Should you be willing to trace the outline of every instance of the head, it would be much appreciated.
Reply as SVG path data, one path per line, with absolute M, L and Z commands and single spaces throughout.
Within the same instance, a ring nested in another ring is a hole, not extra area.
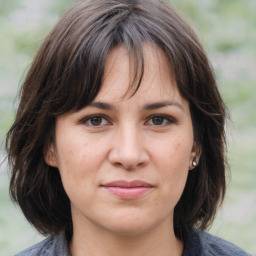
M 146 71 L 145 44 L 153 49 L 161 50 L 167 61 L 170 74 L 174 81 L 178 92 L 188 104 L 192 122 L 193 132 L 193 139 L 197 154 L 197 166 L 189 172 L 184 190 L 174 210 L 174 226 L 177 237 L 182 237 L 182 226 L 195 226 L 203 230 L 212 222 L 219 204 L 223 199 L 225 191 L 225 138 L 224 127 L 226 115 L 225 107 L 217 88 L 213 71 L 206 55 L 194 32 L 178 13 L 167 3 L 163 1 L 145 0 L 109 0 L 105 1 L 95 0 L 86 0 L 76 5 L 64 14 L 46 38 L 36 55 L 26 77 L 21 89 L 21 97 L 15 121 L 7 135 L 6 146 L 12 173 L 10 187 L 11 196 L 20 206 L 27 219 L 43 234 L 56 234 L 63 228 L 71 229 L 72 223 L 70 202 L 62 183 L 58 166 L 51 165 L 44 157 L 51 154 L 50 148 L 56 141 L 56 120 L 67 113 L 79 111 L 89 105 L 102 91 L 106 70 L 106 63 L 110 53 L 121 47 L 125 50 L 129 59 L 131 74 L 124 96 L 132 99 L 138 93 Z

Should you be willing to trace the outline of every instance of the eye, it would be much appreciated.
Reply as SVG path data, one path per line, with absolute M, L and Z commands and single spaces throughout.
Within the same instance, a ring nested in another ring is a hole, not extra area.
M 89 116 L 80 121 L 80 123 L 85 124 L 87 126 L 95 127 L 99 127 L 104 126 L 109 124 L 109 122 L 104 116 L 100 115 L 91 115 L 93 116 Z
M 154 126 L 166 126 L 170 124 L 174 123 L 174 120 L 170 117 L 166 115 L 154 115 L 152 116 L 148 119 L 147 124 Z

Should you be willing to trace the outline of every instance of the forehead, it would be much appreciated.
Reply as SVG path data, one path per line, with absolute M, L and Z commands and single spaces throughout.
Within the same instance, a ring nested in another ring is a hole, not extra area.
M 137 60 L 136 56 L 130 56 L 128 52 L 124 46 L 118 46 L 110 51 L 107 57 L 101 90 L 95 100 L 107 98 L 112 98 L 117 100 L 121 100 L 133 98 L 136 94 L 143 95 L 143 98 L 149 98 L 160 97 L 165 100 L 167 100 L 171 97 L 176 97 L 181 98 L 167 57 L 163 51 L 159 47 L 147 44 L 143 44 L 143 66 L 136 62 Z M 139 90 L 134 94 L 135 89 L 139 83 Z M 140 82 L 140 72 L 142 74 L 142 78 Z

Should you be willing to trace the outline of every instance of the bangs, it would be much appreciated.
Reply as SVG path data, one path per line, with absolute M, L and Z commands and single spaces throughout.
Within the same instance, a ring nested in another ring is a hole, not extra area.
M 109 52 L 115 47 L 122 46 L 127 50 L 130 62 L 130 72 L 131 70 L 128 92 L 133 96 L 139 88 L 144 72 L 144 59 L 143 46 L 145 43 L 162 49 L 166 55 L 170 64 L 170 72 L 177 82 L 179 90 L 182 96 L 187 97 L 182 88 L 183 85 L 187 86 L 193 82 L 193 78 L 188 79 L 189 75 L 194 66 L 193 59 L 187 54 L 190 50 L 179 30 L 184 25 L 176 12 L 168 6 L 163 6 L 163 9 L 158 9 L 161 7 L 152 4 L 151 9 L 147 4 L 142 1 L 138 3 L 129 1 L 120 2 L 112 1 L 105 5 L 101 2 L 97 2 L 101 9 L 92 9 L 97 7 L 94 1 L 83 1 L 65 14 L 65 18 L 60 20 L 47 38 L 41 49 L 42 53 L 48 52 L 43 61 L 48 64 L 48 73 L 43 82 L 47 84 L 45 90 L 48 94 L 46 98 L 51 102 L 50 115 L 56 116 L 69 111 L 77 111 L 91 103 L 100 91 L 102 85 L 104 74 L 104 69 Z M 186 34 L 187 39 L 192 45 L 196 43 Z M 172 16 L 162 17 L 164 12 L 168 16 L 172 12 Z M 147 7 L 147 13 L 143 10 Z M 176 27 L 177 23 L 180 27 Z M 191 55 L 193 51 L 191 48 Z
M 97 19 L 97 22 L 103 25 L 95 26 L 91 29 L 87 28 L 88 33 L 83 32 L 84 29 L 79 22 L 72 27 L 66 32 L 64 44 L 56 46 L 57 51 L 56 55 L 58 63 L 62 63 L 56 71 L 56 65 L 53 66 L 52 73 L 56 80 L 48 79 L 47 81 L 52 88 L 50 97 L 52 102 L 51 115 L 56 116 L 69 111 L 78 111 L 82 108 L 91 103 L 100 91 L 104 77 L 104 71 L 107 58 L 110 51 L 115 48 L 121 46 L 125 48 L 129 57 L 130 67 L 130 79 L 128 89 L 124 96 L 128 93 L 134 95 L 140 86 L 141 81 L 144 73 L 144 62 L 143 45 L 145 42 L 154 44 L 152 38 L 146 31 L 142 31 L 137 27 L 136 22 L 132 21 L 132 17 L 124 17 L 123 13 L 118 12 L 116 15 L 112 13 L 110 18 L 107 14 Z M 104 29 L 101 28 L 104 24 Z

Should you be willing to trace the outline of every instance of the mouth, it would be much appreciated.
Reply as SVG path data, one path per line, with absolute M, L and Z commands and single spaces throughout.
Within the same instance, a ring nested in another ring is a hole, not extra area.
M 137 199 L 142 197 L 151 191 L 154 187 L 154 186 L 144 181 L 138 180 L 131 181 L 117 180 L 119 181 L 115 181 L 107 183 L 103 185 L 100 186 L 105 189 L 110 193 L 115 196 L 121 199 L 128 200 L 132 200 Z

